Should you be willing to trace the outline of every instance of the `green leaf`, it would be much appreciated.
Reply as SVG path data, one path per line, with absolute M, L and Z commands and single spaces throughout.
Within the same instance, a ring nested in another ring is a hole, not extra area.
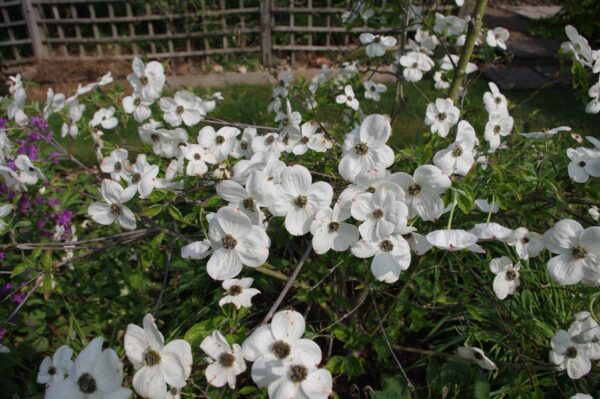
M 404 385 L 402 381 L 402 377 L 397 376 L 395 377 L 387 377 L 383 379 L 382 385 L 383 387 L 381 391 L 370 391 L 370 399 L 410 399 L 410 394 L 408 390 Z
M 150 206 L 143 212 L 143 215 L 149 217 L 153 217 L 157 215 L 163 211 L 165 207 L 161 204 L 155 204 Z
M 490 395 L 490 385 L 485 376 L 481 372 L 477 372 L 473 385 L 474 399 L 488 399 Z

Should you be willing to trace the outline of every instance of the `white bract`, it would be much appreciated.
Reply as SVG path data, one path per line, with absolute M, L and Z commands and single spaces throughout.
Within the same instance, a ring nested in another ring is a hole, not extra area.
M 103 159 L 100 165 L 100 169 L 102 172 L 110 174 L 112 179 L 118 182 L 121 178 L 126 179 L 129 174 L 131 165 L 128 160 L 128 151 L 125 149 L 117 148 L 111 152 L 111 154 Z
M 256 295 L 260 293 L 259 289 L 251 288 L 251 286 L 254 280 L 251 278 L 244 278 L 240 279 L 230 279 L 223 281 L 222 286 L 226 293 L 224 297 L 220 299 L 219 304 L 221 307 L 229 303 L 234 305 L 238 310 L 242 307 L 249 308 L 252 306 L 251 299 Z
M 490 114 L 495 113 L 504 114 L 508 114 L 508 105 L 506 97 L 499 91 L 499 89 L 495 83 L 489 81 L 488 85 L 491 91 L 484 93 L 483 99 L 485 106 L 486 111 Z
M 184 158 L 188 161 L 186 169 L 186 176 L 195 176 L 199 177 L 204 175 L 208 170 L 207 164 L 214 164 L 217 162 L 214 154 L 207 150 L 199 144 L 188 144 L 184 146 L 180 146 L 180 150 Z
M 388 190 L 384 187 L 380 187 L 370 196 L 365 196 L 358 198 L 352 206 L 351 211 L 353 217 L 357 220 L 362 221 L 359 227 L 359 231 L 363 239 L 374 241 L 379 241 L 393 233 L 399 233 L 403 234 L 411 231 L 407 226 L 408 210 L 407 206 L 403 203 L 404 197 L 397 198 L 395 190 Z
M 143 99 L 138 93 L 134 92 L 129 96 L 124 97 L 122 102 L 124 111 L 128 114 L 133 114 L 134 118 L 136 122 L 141 123 L 147 119 L 151 117 L 151 111 L 150 107 L 152 102 Z
M 233 390 L 236 384 L 236 376 L 242 373 L 246 370 L 246 365 L 240 345 L 234 344 L 232 348 L 219 331 L 215 330 L 201 342 L 200 347 L 209 357 L 209 364 L 205 371 L 206 380 L 211 385 L 217 387 L 221 387 L 226 384 Z
M 456 229 L 449 229 L 445 230 L 437 230 L 425 235 L 430 244 L 440 249 L 452 251 L 467 249 L 474 252 L 485 253 L 485 252 L 477 243 L 478 238 L 473 234 L 464 230 Z
M 462 176 L 466 176 L 475 161 L 474 156 L 474 150 L 477 140 L 473 127 L 466 121 L 463 120 L 459 122 L 455 142 L 443 150 L 437 152 L 434 156 L 433 161 L 435 165 L 448 175 L 455 174 Z
M 568 165 L 568 173 L 572 180 L 578 183 L 585 183 L 592 177 L 600 177 L 600 151 L 582 147 L 574 149 L 572 148 L 567 149 L 567 155 L 571 162 Z
M 422 52 L 410 51 L 399 58 L 399 62 L 404 68 L 402 73 L 406 81 L 411 82 L 418 82 L 423 78 L 423 74 L 431 70 L 435 64 L 431 58 Z
M 180 339 L 174 340 L 165 345 L 164 338 L 156 326 L 154 317 L 150 314 L 145 314 L 143 321 L 143 328 L 133 324 L 128 325 L 124 340 L 124 346 L 128 358 L 136 370 L 132 383 L 134 390 L 143 397 L 150 399 L 163 399 L 167 392 L 167 385 L 179 388 L 184 387 L 192 369 L 192 354 L 190 345 L 184 340 Z
M 436 133 L 441 137 L 446 137 L 450 130 L 450 128 L 458 122 L 460 114 L 460 110 L 456 107 L 451 99 L 442 99 L 438 98 L 435 102 L 428 105 L 426 111 L 425 124 L 429 126 L 432 133 Z
M 202 146 L 207 149 L 207 151 L 213 155 L 217 162 L 221 162 L 227 159 L 227 157 L 234 151 L 237 136 L 240 134 L 240 130 L 233 127 L 223 127 L 216 131 L 212 126 L 206 126 L 201 129 L 198 135 L 198 143 Z
M 492 153 L 496 151 L 500 147 L 501 141 L 501 137 L 510 135 L 512 131 L 514 122 L 513 118 L 507 114 L 498 112 L 490 114 L 488 121 L 485 128 L 484 136 L 485 140 L 489 142 L 489 152 Z
M 499 299 L 503 300 L 509 295 L 513 295 L 520 284 L 519 275 L 520 266 L 520 262 L 513 266 L 512 260 L 505 256 L 492 259 L 489 265 L 490 270 L 496 275 L 493 281 L 493 286 L 494 292 Z

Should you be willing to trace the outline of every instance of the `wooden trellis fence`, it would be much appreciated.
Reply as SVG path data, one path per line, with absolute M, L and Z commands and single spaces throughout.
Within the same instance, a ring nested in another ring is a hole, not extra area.
M 284 57 L 291 56 L 293 63 L 296 52 L 319 52 L 340 50 L 356 44 L 356 32 L 371 30 L 365 26 L 348 31 L 340 21 L 346 1 L 340 0 L 189 0 L 148 2 L 144 0 L 0 0 L 0 61 L 4 67 L 45 59 L 129 59 L 136 55 L 143 55 L 154 59 L 185 57 L 207 58 L 227 54 L 257 54 L 264 65 L 270 65 L 274 54 Z

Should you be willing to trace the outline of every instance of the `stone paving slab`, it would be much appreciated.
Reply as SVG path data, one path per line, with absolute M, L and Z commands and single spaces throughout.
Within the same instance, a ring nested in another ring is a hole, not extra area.
M 526 89 L 534 89 L 552 81 L 552 80 L 542 73 L 537 71 L 533 67 L 520 66 L 490 66 L 482 71 L 487 78 L 497 84 L 501 90 Z
M 502 7 L 517 14 L 525 18 L 532 20 L 537 20 L 551 17 L 557 14 L 561 10 L 561 6 L 556 5 L 542 6 L 532 6 L 523 5 L 519 6 L 504 6 Z

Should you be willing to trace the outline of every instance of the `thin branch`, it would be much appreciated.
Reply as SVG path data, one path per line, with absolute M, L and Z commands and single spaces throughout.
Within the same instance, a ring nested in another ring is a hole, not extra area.
M 300 272 L 304 264 L 312 251 L 312 244 L 310 242 L 301 258 L 297 264 L 293 273 L 284 287 L 279 296 L 261 323 L 261 324 L 267 324 L 281 304 L 287 293 L 291 288 L 293 284 Z

